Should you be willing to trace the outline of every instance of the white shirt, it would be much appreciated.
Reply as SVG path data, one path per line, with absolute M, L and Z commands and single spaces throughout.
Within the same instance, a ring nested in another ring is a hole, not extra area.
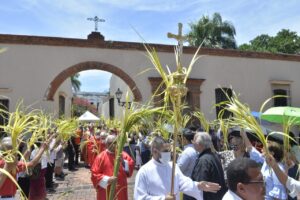
M 170 161 L 168 164 L 162 164 L 158 162 L 152 158 L 148 163 L 141 167 L 136 176 L 135 182 L 134 193 L 134 200 L 164 200 L 165 196 L 169 194 L 171 190 L 172 164 Z M 197 182 L 192 181 L 189 177 L 184 176 L 178 166 L 176 165 L 175 173 L 174 186 L 174 192 L 176 196 L 176 199 L 179 199 L 179 193 L 182 192 L 199 200 L 203 200 L 203 195 L 202 191 L 197 188 Z
M 241 198 L 236 194 L 230 190 L 228 190 L 223 197 L 222 200 L 242 200 L 242 198 Z
M 54 144 L 55 146 L 56 140 L 54 139 L 52 139 L 49 145 L 49 149 L 53 149 L 50 151 L 50 158 L 48 160 L 49 163 L 54 163 L 54 161 L 56 158 L 56 153 L 53 148 L 54 148 Z
M 290 191 L 289 195 L 293 198 L 297 196 L 300 192 L 300 182 L 290 177 L 288 177 L 286 184 L 287 189 Z
M 45 153 L 46 152 L 44 152 L 40 160 L 39 159 L 39 163 L 41 163 L 41 169 L 43 169 L 47 167 L 47 157 Z M 33 160 L 36 156 L 39 151 L 39 148 L 35 148 L 31 153 L 30 158 L 30 160 Z
M 285 188 L 283 184 L 281 184 L 273 170 L 268 166 L 263 155 L 253 147 L 249 153 L 250 155 L 250 159 L 252 159 L 256 161 L 256 162 L 263 163 L 263 165 L 261 169 L 261 172 L 264 178 L 266 186 L 266 193 L 265 200 L 271 200 L 275 198 L 278 199 L 287 199 L 288 196 Z M 283 164 L 279 163 L 278 162 L 279 168 L 283 171 L 284 171 L 284 167 Z

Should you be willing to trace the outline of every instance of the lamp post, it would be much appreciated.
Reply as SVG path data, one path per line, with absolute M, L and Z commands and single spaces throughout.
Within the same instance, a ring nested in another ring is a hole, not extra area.
M 120 89 L 119 87 L 115 93 L 115 95 L 118 101 L 118 105 L 125 108 L 126 106 L 126 102 L 125 101 L 121 101 L 121 98 L 123 93 Z M 128 102 L 128 109 L 130 109 L 131 105 L 132 102 Z

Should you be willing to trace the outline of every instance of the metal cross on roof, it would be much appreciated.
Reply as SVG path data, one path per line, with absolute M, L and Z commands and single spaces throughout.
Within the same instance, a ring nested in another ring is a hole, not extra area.
M 183 27 L 182 23 L 178 23 L 178 35 L 170 33 L 167 34 L 168 38 L 173 38 L 178 41 L 178 56 L 179 62 L 181 65 L 181 61 L 180 59 L 183 52 L 183 42 L 187 40 L 187 36 L 182 35 L 182 25 Z
M 94 21 L 95 25 L 95 32 L 99 31 L 98 30 L 98 22 L 105 22 L 105 20 L 103 19 L 101 19 L 96 16 L 93 18 L 87 18 L 87 20 L 92 21 Z

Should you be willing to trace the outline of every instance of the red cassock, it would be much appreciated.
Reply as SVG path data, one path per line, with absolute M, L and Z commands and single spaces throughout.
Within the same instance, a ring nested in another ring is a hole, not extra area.
M 97 200 L 106 200 L 106 195 L 110 194 L 109 193 L 110 189 L 109 185 L 107 188 L 107 194 L 106 193 L 106 189 L 103 188 L 99 186 L 99 182 L 101 181 L 104 176 L 113 176 L 114 162 L 115 158 L 115 154 L 110 153 L 106 150 L 96 157 L 96 158 L 91 169 L 91 171 L 92 177 L 91 177 L 93 184 L 97 191 Z M 128 200 L 127 185 L 127 177 L 129 177 L 132 175 L 134 167 L 134 162 L 132 158 L 125 152 L 123 150 L 122 155 L 123 160 L 127 160 L 128 162 L 129 168 L 129 172 L 127 175 L 121 163 L 120 164 L 119 172 L 117 178 L 117 183 L 116 187 L 115 194 L 117 194 L 117 198 L 113 198 L 116 200 Z
M 87 144 L 87 152 L 88 162 L 89 166 L 92 166 L 94 161 L 98 154 L 99 154 L 106 149 L 105 144 L 103 143 L 101 143 L 101 138 L 97 139 L 93 136 L 91 136 Z
M 10 178 L 6 177 L 6 178 L 1 188 L 0 189 L 0 196 L 14 196 L 16 193 L 17 188 L 13 181 L 12 182 Z M 17 164 L 16 169 L 16 173 L 20 172 L 24 172 L 26 169 L 26 164 L 23 162 L 19 161 Z M 4 160 L 0 160 L 0 168 L 4 168 L 5 162 Z M 16 179 L 16 174 L 13 174 L 11 173 L 14 178 Z

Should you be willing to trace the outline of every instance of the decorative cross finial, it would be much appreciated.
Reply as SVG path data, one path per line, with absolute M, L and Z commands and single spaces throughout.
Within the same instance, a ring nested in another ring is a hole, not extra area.
M 98 30 L 98 22 L 105 22 L 105 20 L 103 19 L 101 19 L 96 16 L 93 18 L 87 18 L 87 20 L 92 21 L 94 21 L 95 25 L 95 32 L 99 31 Z
M 183 42 L 187 40 L 187 37 L 182 35 L 182 25 L 183 27 L 182 23 L 178 23 L 178 35 L 170 33 L 167 34 L 168 38 L 173 38 L 178 41 L 178 56 L 180 66 L 181 64 L 181 60 L 180 60 L 183 50 Z

